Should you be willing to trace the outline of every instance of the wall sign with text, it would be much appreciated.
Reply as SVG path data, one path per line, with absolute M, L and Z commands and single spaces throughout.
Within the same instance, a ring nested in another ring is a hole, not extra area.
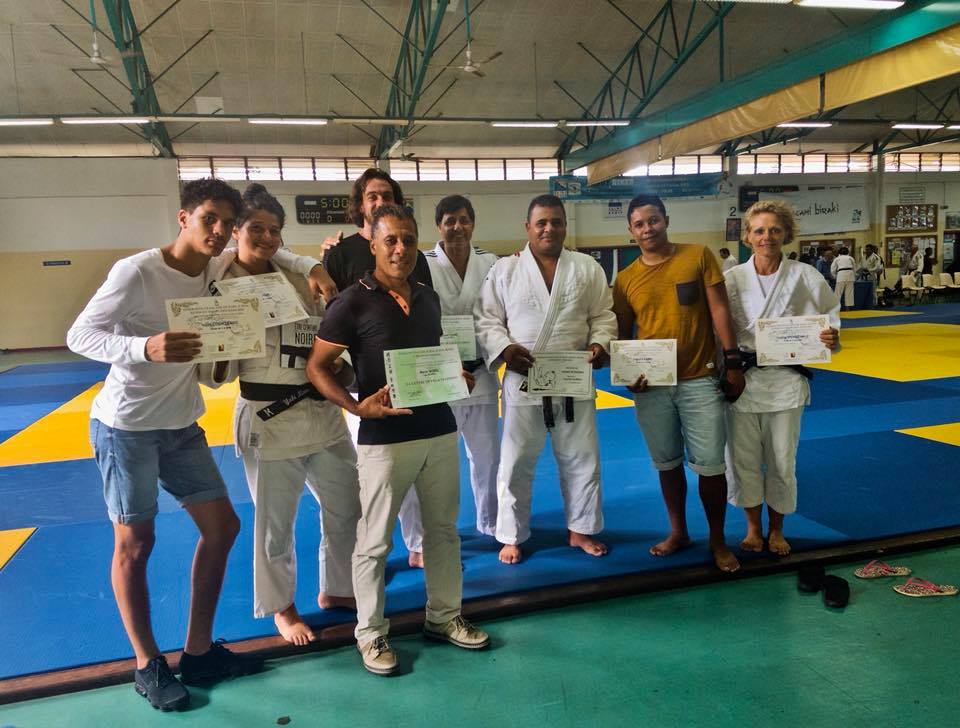
M 311 225 L 340 224 L 348 223 L 349 198 L 343 195 L 299 195 L 295 196 L 296 216 L 298 224 Z

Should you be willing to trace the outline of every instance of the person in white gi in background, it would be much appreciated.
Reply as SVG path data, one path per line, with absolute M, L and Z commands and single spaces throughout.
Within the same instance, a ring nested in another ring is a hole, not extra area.
M 321 508 L 322 539 L 319 554 L 319 606 L 355 608 L 350 565 L 360 508 L 356 453 L 339 407 L 322 399 L 305 375 L 305 365 L 325 308 L 322 300 L 314 301 L 304 276 L 280 270 L 271 261 L 281 245 L 285 213 L 279 202 L 260 184 L 250 184 L 246 190 L 233 234 L 238 243 L 237 259 L 225 273 L 224 279 L 281 271 L 295 289 L 310 318 L 266 329 L 265 357 L 200 366 L 201 378 L 214 368 L 210 383 L 216 386 L 240 377 L 240 392 L 234 412 L 234 429 L 237 452 L 243 461 L 248 486 L 255 508 L 254 543 L 254 616 L 260 618 L 272 614 L 279 633 L 286 641 L 303 646 L 316 638 L 294 605 L 297 570 L 294 525 L 305 481 Z M 352 382 L 352 368 L 342 370 Z
M 530 513 L 535 466 L 548 431 L 559 472 L 570 545 L 597 557 L 607 553 L 607 546 L 592 537 L 603 529 L 599 450 L 594 393 L 581 399 L 563 398 L 552 401 L 519 390 L 538 351 L 588 351 L 595 369 L 608 362 L 607 347 L 618 331 L 609 286 L 601 266 L 590 256 L 564 249 L 566 217 L 562 201 L 553 195 L 540 195 L 531 201 L 525 224 L 529 243 L 518 254 L 498 260 L 486 278 L 474 311 L 478 336 L 488 368 L 495 372 L 503 362 L 507 367 L 502 386 L 504 422 L 498 478 L 498 511 L 496 537 L 503 545 L 499 560 L 515 565 L 523 558 L 520 545 L 530 537 Z
M 872 303 L 876 306 L 878 299 L 878 293 L 882 284 L 885 270 L 884 262 L 878 253 L 875 245 L 868 243 L 865 247 L 860 264 L 859 268 L 866 271 L 871 277 L 875 285 L 873 290 Z
M 849 248 L 841 247 L 838 256 L 831 262 L 831 273 L 836 281 L 835 292 L 837 297 L 842 303 L 843 310 L 852 308 L 854 304 L 855 262 L 853 257 L 849 255 Z
M 729 502 L 746 510 L 748 531 L 740 546 L 745 551 L 759 552 L 763 550 L 762 509 L 766 502 L 769 522 L 768 541 L 770 551 L 779 555 L 790 554 L 790 546 L 783 534 L 784 515 L 795 512 L 797 499 L 796 458 L 803 409 L 810 401 L 810 389 L 807 377 L 795 368 L 786 366 L 747 366 L 745 391 L 727 409 L 729 485 Z M 839 347 L 839 300 L 822 276 L 809 266 L 782 257 L 782 247 L 793 242 L 797 229 L 792 209 L 782 201 L 758 201 L 745 213 L 746 241 L 753 250 L 752 258 L 725 274 L 730 309 L 746 365 L 755 360 L 754 332 L 757 319 L 827 314 L 831 325 L 820 333 L 820 341 L 831 350 Z
M 721 270 L 724 273 L 739 264 L 737 259 L 733 258 L 729 249 L 725 247 L 719 249 L 718 253 L 720 258 Z
M 436 207 L 435 218 L 441 237 L 434 250 L 425 252 L 435 290 L 439 296 L 443 315 L 471 315 L 485 277 L 497 259 L 496 255 L 470 245 L 475 225 L 475 212 L 469 200 L 459 194 L 442 198 Z M 482 358 L 463 362 L 463 367 L 474 375 L 476 384 L 468 398 L 450 403 L 470 464 L 470 480 L 475 502 L 477 532 L 495 537 L 497 514 L 497 475 L 500 453 L 497 394 L 499 385 L 496 374 L 486 369 Z M 406 544 L 422 544 L 423 530 L 416 490 L 411 488 L 404 500 L 400 512 L 401 529 Z

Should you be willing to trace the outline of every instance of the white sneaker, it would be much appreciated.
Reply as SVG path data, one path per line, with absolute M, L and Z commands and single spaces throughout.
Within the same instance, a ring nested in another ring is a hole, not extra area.
M 481 649 L 487 647 L 490 641 L 488 634 L 475 626 L 460 615 L 443 624 L 437 624 L 427 621 L 424 625 L 424 635 L 430 638 L 448 642 L 462 648 L 469 649 Z

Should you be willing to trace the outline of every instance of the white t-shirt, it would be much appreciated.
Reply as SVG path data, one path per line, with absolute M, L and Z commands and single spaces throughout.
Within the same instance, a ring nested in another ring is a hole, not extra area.
M 168 330 L 165 300 L 206 296 L 211 282 L 219 279 L 235 257 L 235 250 L 229 250 L 210 260 L 201 275 L 190 276 L 167 265 L 160 250 L 155 247 L 116 262 L 104 282 L 68 331 L 67 344 L 71 350 L 88 358 L 112 364 L 102 389 L 94 399 L 90 415 L 112 428 L 134 431 L 184 428 L 196 421 L 205 411 L 193 363 L 157 363 L 146 360 L 145 347 L 148 337 Z M 317 261 L 278 250 L 277 256 L 291 269 L 308 274 Z
M 738 260 L 731 255 L 721 260 L 721 269 L 724 273 L 729 270 L 738 265 Z

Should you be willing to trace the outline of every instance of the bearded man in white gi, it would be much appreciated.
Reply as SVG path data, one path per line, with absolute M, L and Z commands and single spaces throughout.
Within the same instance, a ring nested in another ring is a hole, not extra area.
M 529 244 L 517 254 L 497 261 L 486 278 L 474 312 L 478 336 L 487 365 L 492 371 L 506 364 L 503 386 L 504 428 L 498 477 L 498 511 L 496 537 L 503 545 L 499 560 L 512 565 L 522 559 L 521 544 L 529 538 L 533 474 L 548 431 L 558 468 L 568 530 L 568 543 L 598 557 L 607 553 L 607 546 L 591 537 L 602 530 L 600 467 L 594 394 L 581 398 L 547 398 L 529 395 L 521 387 L 539 351 L 589 351 L 594 368 L 602 367 L 608 359 L 606 350 L 617 331 L 608 282 L 601 266 L 590 256 L 564 249 L 566 218 L 562 200 L 549 194 L 532 199 L 525 224 Z
M 468 199 L 459 194 L 442 198 L 436 207 L 435 219 L 441 238 L 434 249 L 425 253 L 435 291 L 439 296 L 443 316 L 471 316 L 487 273 L 497 260 L 498 256 L 471 245 L 476 219 L 474 208 Z M 482 534 L 495 536 L 497 516 L 497 473 L 500 454 L 499 417 L 497 400 L 498 382 L 496 374 L 486 369 L 477 343 L 476 356 L 463 362 L 464 369 L 474 375 L 476 384 L 468 398 L 450 403 L 457 425 L 458 433 L 463 439 L 470 466 L 471 483 L 476 509 L 476 530 Z M 401 529 L 405 544 L 423 544 L 423 531 L 419 503 L 415 489 L 411 488 L 403 502 L 400 512 Z
M 831 325 L 820 333 L 820 341 L 831 350 L 839 347 L 839 300 L 822 276 L 811 267 L 782 257 L 782 248 L 793 241 L 797 228 L 792 209 L 781 201 L 759 201 L 745 213 L 746 240 L 753 250 L 751 259 L 725 273 L 730 310 L 744 362 L 746 386 L 743 393 L 727 410 L 728 462 L 733 476 L 728 478 L 730 503 L 746 510 L 749 531 L 740 546 L 745 551 L 763 551 L 762 508 L 766 501 L 769 521 L 768 542 L 770 551 L 779 555 L 790 554 L 790 546 L 783 534 L 784 515 L 795 511 L 797 500 L 796 457 L 803 409 L 810 401 L 809 372 L 802 367 L 780 366 L 752 367 L 756 359 L 754 333 L 757 319 L 827 314 Z

